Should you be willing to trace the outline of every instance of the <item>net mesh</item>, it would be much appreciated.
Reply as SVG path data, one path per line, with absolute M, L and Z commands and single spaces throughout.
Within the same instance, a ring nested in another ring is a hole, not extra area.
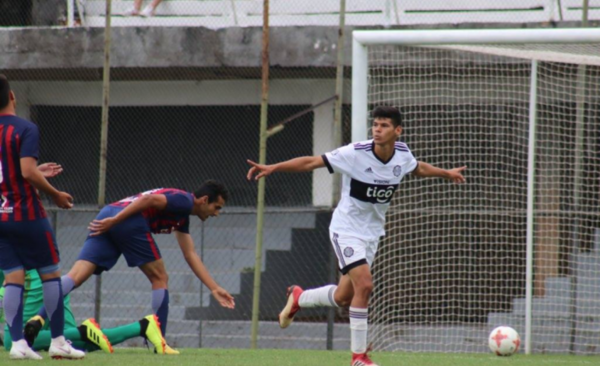
M 529 111 L 531 64 L 530 54 L 539 60 L 537 96 L 537 125 L 535 159 L 534 295 L 532 317 L 532 352 L 568 352 L 596 354 L 600 333 L 598 271 L 600 261 L 598 209 L 598 140 L 599 136 L 597 89 L 598 66 L 581 65 L 581 54 L 597 60 L 598 45 L 557 46 L 547 47 L 523 45 L 519 47 L 465 46 L 435 48 L 376 46 L 369 48 L 369 105 L 398 105 L 404 116 L 403 138 L 417 159 L 446 169 L 466 165 L 467 185 L 453 185 L 441 180 L 408 178 L 402 185 L 389 210 L 386 235 L 373 268 L 376 287 L 371 304 L 372 339 L 378 349 L 393 350 L 461 352 L 487 352 L 487 334 L 497 325 L 510 325 L 525 337 L 526 242 Z M 556 62 L 555 55 L 560 55 L 562 62 Z

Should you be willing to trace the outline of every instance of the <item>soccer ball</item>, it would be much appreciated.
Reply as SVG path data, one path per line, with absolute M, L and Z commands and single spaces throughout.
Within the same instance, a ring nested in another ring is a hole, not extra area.
M 501 326 L 496 328 L 490 333 L 489 338 L 489 346 L 492 352 L 499 356 L 510 356 L 517 352 L 519 348 L 520 344 L 520 339 L 519 335 L 513 328 L 506 326 Z

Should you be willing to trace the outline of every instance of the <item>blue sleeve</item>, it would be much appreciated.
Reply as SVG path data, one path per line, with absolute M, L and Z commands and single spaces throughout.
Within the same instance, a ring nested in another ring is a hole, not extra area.
M 191 214 L 193 206 L 193 200 L 191 194 L 177 193 L 168 192 L 164 194 L 167 199 L 167 206 L 165 210 L 167 212 L 177 214 L 184 214 L 188 215 Z
M 185 223 L 179 227 L 177 229 L 178 232 L 189 234 L 189 223 L 190 221 L 188 217 L 185 221 Z
M 32 157 L 37 160 L 39 156 L 39 130 L 37 126 L 32 123 L 30 127 L 29 125 L 24 131 L 21 137 L 20 150 L 20 158 L 28 157 Z

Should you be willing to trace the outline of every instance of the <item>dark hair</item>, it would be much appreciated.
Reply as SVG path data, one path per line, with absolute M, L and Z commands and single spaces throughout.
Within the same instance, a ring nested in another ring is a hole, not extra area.
M 0 74 L 0 109 L 4 109 L 9 103 L 10 99 L 9 94 L 10 96 L 10 86 L 7 78 L 4 74 Z
M 400 111 L 397 108 L 389 106 L 379 106 L 374 109 L 372 113 L 374 119 L 377 118 L 388 118 L 392 120 L 394 127 L 402 126 L 402 119 Z
M 194 197 L 199 198 L 204 196 L 208 196 L 208 203 L 215 202 L 219 196 L 223 198 L 224 201 L 227 201 L 229 198 L 229 193 L 223 184 L 214 180 L 206 180 L 194 193 Z

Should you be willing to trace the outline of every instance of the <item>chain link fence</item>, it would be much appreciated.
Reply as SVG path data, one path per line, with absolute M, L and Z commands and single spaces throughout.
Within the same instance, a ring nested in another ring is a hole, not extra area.
M 350 26 L 417 27 L 430 27 L 442 24 L 447 25 L 476 27 L 505 24 L 508 28 L 520 23 L 531 23 L 546 24 L 560 22 L 578 22 L 597 21 L 600 17 L 599 0 L 514 0 L 499 2 L 492 0 L 439 1 L 399 0 L 346 0 L 346 24 Z M 262 25 L 263 0 L 111 0 L 112 26 L 128 26 L 151 27 L 159 26 L 223 28 L 230 27 L 253 27 Z M 0 24 L 9 26 L 30 25 L 61 25 L 95 27 L 105 27 L 106 0 L 32 0 L 28 1 L 9 1 L 0 3 Z M 301 1 L 270 0 L 271 26 L 338 26 L 340 1 L 305 0 Z
M 255 253 L 257 184 L 246 180 L 247 159 L 258 160 L 260 101 L 260 74 L 253 71 L 243 80 L 216 73 L 200 77 L 190 70 L 181 68 L 121 69 L 113 73 L 108 139 L 106 204 L 156 187 L 172 187 L 192 191 L 208 178 L 223 181 L 232 195 L 220 217 L 203 222 L 193 217 L 190 229 L 198 253 L 217 282 L 236 298 L 236 310 L 222 309 L 187 266 L 173 235 L 154 235 L 169 273 L 170 305 L 167 339 L 173 347 L 224 347 L 241 348 L 250 346 Z M 310 288 L 337 281 L 328 234 L 332 196 L 331 177 L 325 170 L 304 174 L 280 174 L 269 177 L 266 186 L 266 207 L 261 273 L 259 347 L 347 349 L 350 345 L 345 313 L 331 314 L 325 309 L 303 311 L 296 326 L 283 331 L 278 327 L 277 315 L 286 302 L 286 288 L 293 283 Z M 87 226 L 97 213 L 100 148 L 102 85 L 98 71 L 6 70 L 18 100 L 18 114 L 38 124 L 41 138 L 40 162 L 54 161 L 63 165 L 64 173 L 52 179 L 54 185 L 72 194 L 75 200 L 75 208 L 69 211 L 54 210 L 50 200 L 45 201 L 59 244 L 64 274 L 72 267 L 87 235 Z M 299 156 L 319 154 L 332 149 L 331 139 L 334 110 L 335 68 L 310 70 L 294 68 L 275 72 L 270 84 L 272 96 L 268 114 L 268 127 L 284 122 L 285 128 L 268 139 L 268 164 Z M 99 280 L 94 276 L 71 294 L 71 305 L 78 322 L 95 315 L 106 329 L 135 321 L 151 313 L 151 285 L 139 269 L 127 267 L 123 259 Z M 350 140 L 350 107 L 344 104 L 344 141 Z M 143 345 L 140 338 L 127 341 L 126 346 Z

